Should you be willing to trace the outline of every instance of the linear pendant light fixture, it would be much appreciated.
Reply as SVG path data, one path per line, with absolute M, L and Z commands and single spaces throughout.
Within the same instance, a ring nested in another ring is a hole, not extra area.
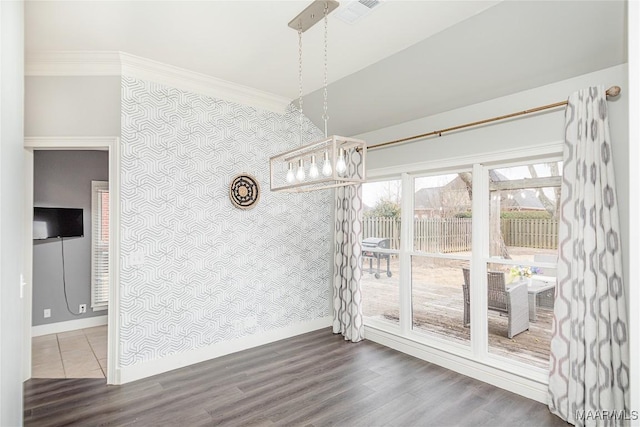
M 275 192 L 303 192 L 358 184 L 364 182 L 366 178 L 365 158 L 366 154 L 366 143 L 358 139 L 334 135 L 328 136 L 327 70 L 328 24 L 328 14 L 339 6 L 339 2 L 332 0 L 316 0 L 287 24 L 298 32 L 299 52 L 299 105 L 300 147 L 280 154 L 270 158 L 270 168 L 271 190 Z M 302 92 L 302 33 L 320 21 L 324 19 L 324 110 L 323 117 L 325 138 L 303 145 L 303 124 L 304 120 Z

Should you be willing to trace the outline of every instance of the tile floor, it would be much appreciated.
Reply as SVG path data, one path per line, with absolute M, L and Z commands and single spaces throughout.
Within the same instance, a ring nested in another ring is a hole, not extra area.
M 32 338 L 32 378 L 105 378 L 107 370 L 107 325 L 56 334 L 45 335 Z

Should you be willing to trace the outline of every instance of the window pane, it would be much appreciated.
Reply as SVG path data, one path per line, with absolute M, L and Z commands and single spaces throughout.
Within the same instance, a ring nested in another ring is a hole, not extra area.
M 472 177 L 470 172 L 451 174 L 419 178 L 415 178 L 414 213 L 414 250 L 434 253 L 469 254 L 471 250 L 471 187 Z
M 521 265 L 510 266 L 509 279 L 521 273 L 533 276 L 535 282 L 543 282 L 555 283 L 556 273 L 560 200 L 560 182 L 561 162 L 552 162 L 516 167 L 490 170 L 490 177 L 492 187 L 490 205 L 490 253 L 492 257 L 522 262 Z M 557 184 L 551 187 L 541 185 Z
M 109 238 L 109 194 L 108 190 L 100 192 L 100 210 L 101 220 L 99 237 L 103 242 L 108 242 Z
M 558 221 L 560 205 L 560 183 L 561 161 L 490 170 L 490 256 L 509 259 L 515 256 L 524 261 L 535 262 L 534 255 L 548 255 L 545 260 L 552 259 L 557 252 L 558 240 Z
M 490 170 L 490 254 L 493 258 L 521 262 L 522 264 L 503 264 L 498 261 L 488 265 L 488 284 L 494 286 L 495 298 L 509 301 L 508 309 L 499 309 L 495 300 L 489 300 L 489 351 L 537 366 L 546 368 L 548 363 L 555 288 L 558 239 L 558 221 L 560 205 L 560 183 L 562 167 L 561 161 Z M 500 286 L 505 287 L 500 296 Z M 509 331 L 509 321 L 512 326 Z
M 495 354 L 543 368 L 547 368 L 550 354 L 551 325 L 553 314 L 554 295 L 556 282 L 554 277 L 551 281 L 537 280 L 536 275 L 528 276 L 526 269 L 497 263 L 491 263 L 487 265 L 488 307 L 488 324 L 489 352 Z M 524 273 L 522 277 L 511 274 L 516 270 L 523 270 Z
M 363 220 L 363 239 L 389 239 L 387 248 L 397 250 L 400 248 L 400 228 L 401 206 L 402 195 L 401 188 L 401 180 L 390 180 L 386 181 L 367 183 L 363 184 L 364 217 Z
M 361 283 L 363 298 L 363 316 L 397 324 L 399 323 L 399 276 L 400 278 L 398 254 L 382 254 L 368 248 L 363 248 L 363 274 Z
M 412 292 L 413 326 L 414 330 L 432 333 L 451 340 L 468 345 L 470 340 L 470 312 L 468 288 L 464 286 L 465 282 L 464 270 L 469 268 L 469 261 L 445 259 L 421 256 L 412 256 Z
M 109 201 L 108 182 L 96 181 L 92 181 L 92 200 L 91 215 L 92 227 L 91 238 L 92 252 L 91 275 L 91 304 L 94 309 L 106 308 L 108 303 L 109 291 Z
M 363 274 L 361 282 L 363 297 L 363 314 L 367 317 L 397 324 L 399 323 L 399 260 L 397 251 L 400 247 L 400 225 L 402 193 L 400 179 L 363 184 L 364 217 L 363 222 Z M 396 251 L 395 253 L 383 252 L 390 250 Z

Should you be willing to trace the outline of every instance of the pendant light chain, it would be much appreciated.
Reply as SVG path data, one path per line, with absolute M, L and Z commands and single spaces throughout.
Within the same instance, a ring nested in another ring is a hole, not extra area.
M 366 142 L 358 139 L 334 135 L 329 138 L 328 119 L 328 15 L 340 5 L 337 0 L 313 0 L 311 4 L 289 22 L 288 26 L 298 32 L 298 75 L 299 83 L 298 103 L 300 142 L 300 147 L 287 150 L 268 159 L 271 179 L 271 190 L 275 192 L 302 192 L 331 189 L 360 184 L 366 181 L 365 157 L 366 151 Z M 311 137 L 315 128 L 309 119 L 304 117 L 303 104 L 303 32 L 320 23 L 324 20 L 323 93 L 322 119 L 324 123 L 324 138 L 305 144 L 304 140 Z M 358 162 L 351 162 L 351 155 L 356 151 L 360 153 Z M 292 115 L 294 122 L 296 113 L 294 105 Z
M 324 15 L 324 92 L 323 115 L 322 117 L 324 121 L 324 131 L 325 139 L 328 135 L 328 121 L 329 117 L 327 113 L 328 109 L 328 45 L 328 4 L 329 3 L 325 2 Z
M 303 124 L 304 120 L 303 109 L 303 68 L 302 35 L 302 31 L 301 27 L 298 28 L 299 50 L 299 98 L 299 116 L 300 138 L 300 143 L 303 144 Z

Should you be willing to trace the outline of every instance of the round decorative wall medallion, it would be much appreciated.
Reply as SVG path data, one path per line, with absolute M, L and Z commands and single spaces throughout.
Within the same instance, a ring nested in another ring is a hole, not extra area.
M 233 179 L 230 185 L 230 200 L 237 208 L 244 209 L 251 209 L 257 204 L 260 194 L 260 188 L 256 179 L 250 175 L 246 174 L 240 174 Z

